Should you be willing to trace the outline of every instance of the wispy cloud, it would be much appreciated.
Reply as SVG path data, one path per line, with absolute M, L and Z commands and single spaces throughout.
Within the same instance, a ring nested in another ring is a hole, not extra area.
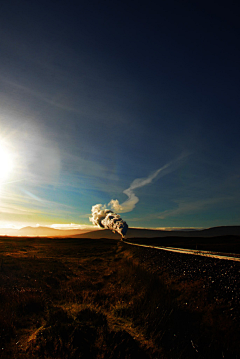
M 0 213 L 3 214 L 12 214 L 28 216 L 39 215 L 45 215 L 58 216 L 75 213 L 76 209 L 72 206 L 67 205 L 62 203 L 51 201 L 39 197 L 29 191 L 23 191 L 25 195 L 22 195 L 9 190 L 7 192 L 6 190 L 1 194 Z
M 190 201 L 187 202 L 183 200 L 175 201 L 177 204 L 177 208 L 176 208 L 169 210 L 164 211 L 155 215 L 155 218 L 164 219 L 170 217 L 181 216 L 181 215 L 190 213 L 194 212 L 198 212 L 208 208 L 215 205 L 215 204 L 223 202 L 235 200 L 234 199 L 233 197 L 222 197 L 220 198 L 215 198 L 198 200 L 189 202 Z
M 159 177 L 159 178 L 164 176 L 172 172 L 178 168 L 182 164 L 184 160 L 189 154 L 185 153 L 181 155 L 181 156 L 174 160 L 166 164 L 147 177 L 143 178 L 138 178 L 133 181 L 130 186 L 130 187 L 123 191 L 123 193 L 127 195 L 128 199 L 124 202 L 121 205 L 117 199 L 112 199 L 109 203 L 109 204 L 114 211 L 123 213 L 132 211 L 135 207 L 135 205 L 139 202 L 139 198 L 134 193 L 136 189 L 143 187 L 151 183 L 155 178 Z
M 57 101 L 38 91 L 34 90 L 15 81 L 12 81 L 1 75 L 0 77 L 2 81 L 13 87 L 33 96 L 53 106 L 64 110 L 70 112 L 72 112 L 78 114 L 83 114 L 83 111 L 79 111 L 78 109 L 71 106 L 64 105 L 64 103 L 60 101 Z
M 25 85 L 21 82 L 13 80 L 5 75 L 0 75 L 0 79 L 8 86 L 36 99 L 46 103 L 54 108 L 68 112 L 70 114 L 75 114 L 81 116 L 86 116 L 93 121 L 98 121 L 100 117 L 102 122 L 107 124 L 109 120 L 108 115 L 114 114 L 114 117 L 123 123 L 127 123 L 127 119 L 121 115 L 122 111 L 122 107 L 119 106 L 117 101 L 112 102 L 109 102 L 109 98 L 114 99 L 115 90 L 117 81 L 119 85 L 118 88 L 119 90 L 118 95 L 126 101 L 128 100 L 124 80 L 118 75 L 114 81 L 106 80 L 105 71 L 103 68 L 104 74 L 96 73 L 94 69 L 91 66 L 86 68 L 86 63 L 83 65 L 88 73 L 81 74 L 78 74 L 76 78 L 76 72 L 70 71 L 59 71 L 53 66 L 48 67 L 49 73 L 56 76 L 62 84 L 61 90 L 50 91 L 55 85 L 53 82 L 52 87 L 43 89 L 39 85 L 39 83 L 35 83 L 34 86 L 28 83 Z M 95 96 L 92 95 L 93 88 L 89 89 L 88 81 L 96 81 Z M 128 86 L 130 86 L 129 80 L 127 82 Z M 133 89 L 130 94 L 134 93 Z M 111 71 L 109 67 L 107 71 Z M 131 84 L 132 88 L 135 84 Z

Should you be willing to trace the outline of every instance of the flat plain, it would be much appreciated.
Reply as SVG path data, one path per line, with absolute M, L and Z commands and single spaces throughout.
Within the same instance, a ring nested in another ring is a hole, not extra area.
M 0 357 L 7 358 L 155 358 L 240 358 L 239 339 L 240 335 L 239 314 L 240 281 L 239 274 L 239 262 L 219 260 L 132 246 L 120 241 L 111 239 L 57 238 L 24 238 L 0 237 Z M 214 238 L 215 244 L 223 240 Z M 237 245 L 237 238 L 232 241 Z M 228 250 L 225 244 L 224 251 Z

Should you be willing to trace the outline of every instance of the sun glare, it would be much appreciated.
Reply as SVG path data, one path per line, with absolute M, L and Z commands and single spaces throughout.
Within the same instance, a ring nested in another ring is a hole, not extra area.
M 14 167 L 13 159 L 13 155 L 11 154 L 10 150 L 8 150 L 7 146 L 1 143 L 0 144 L 0 183 L 2 183 L 6 181 L 9 177 Z

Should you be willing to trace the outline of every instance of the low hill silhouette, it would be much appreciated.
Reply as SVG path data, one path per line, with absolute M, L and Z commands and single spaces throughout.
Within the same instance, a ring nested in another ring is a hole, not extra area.
M 102 238 L 115 239 L 120 239 L 121 237 L 118 233 L 114 233 L 107 229 L 99 229 L 97 228 L 90 231 L 87 229 L 71 229 L 73 230 L 56 229 L 49 227 L 40 226 L 38 227 L 33 227 L 30 226 L 19 229 L 3 228 L 2 230 L 0 227 L 0 235 L 17 236 L 30 236 L 35 237 L 39 236 L 52 237 L 85 238 L 98 239 Z M 206 237 L 233 236 L 240 236 L 240 226 L 221 226 L 219 227 L 214 227 L 200 230 L 196 229 L 187 229 L 189 228 L 178 230 L 161 230 L 138 228 L 129 228 L 127 234 L 126 239 L 141 238 L 151 238 L 174 237 L 193 238 L 202 237 Z
M 0 235 L 17 236 L 31 236 L 36 237 L 34 236 L 59 237 L 68 237 L 74 235 L 81 235 L 87 232 L 89 232 L 89 229 L 72 229 L 68 230 L 60 229 L 55 229 L 50 227 L 38 226 L 40 227 L 35 227 L 27 226 L 29 227 L 24 227 L 20 229 L 4 228 L 0 229 Z
M 206 237 L 210 237 L 229 236 L 227 235 L 236 236 L 240 236 L 240 226 L 223 226 L 219 227 L 214 227 L 206 229 L 200 230 L 174 230 L 170 231 L 164 230 L 155 230 L 151 229 L 129 228 L 126 237 L 127 239 L 140 238 L 146 238 L 169 237 L 182 237 L 187 238 L 192 237 L 190 238 Z M 112 233 L 111 231 L 107 229 L 103 230 L 99 230 L 93 231 L 82 234 L 77 234 L 70 237 L 75 238 L 85 238 L 98 239 L 102 238 L 115 239 L 119 239 L 120 235 L 116 233 Z

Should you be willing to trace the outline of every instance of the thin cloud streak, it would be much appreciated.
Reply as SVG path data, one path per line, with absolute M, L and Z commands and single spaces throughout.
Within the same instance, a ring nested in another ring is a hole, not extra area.
M 107 114 L 113 115 L 120 121 L 126 123 L 127 120 L 122 115 L 121 107 L 114 105 L 110 105 L 107 101 L 107 97 L 112 96 L 113 90 L 115 87 L 115 81 L 118 82 L 120 89 L 118 95 L 119 97 L 126 96 L 125 83 L 119 77 L 114 81 L 107 82 L 104 76 L 100 76 L 98 79 L 99 86 L 104 84 L 104 91 L 100 90 L 97 91 L 97 95 L 93 101 L 91 96 L 88 91 L 88 87 L 82 80 L 82 76 L 78 75 L 79 81 L 76 82 L 75 73 L 64 72 L 59 75 L 53 67 L 50 71 L 61 79 L 62 87 L 70 90 L 65 93 L 64 91 L 57 96 L 53 96 L 51 92 L 37 90 L 32 88 L 32 86 L 25 86 L 2 75 L 0 75 L 0 79 L 9 86 L 22 91 L 38 100 L 45 102 L 54 108 L 58 109 L 77 115 L 86 116 L 94 121 L 98 121 L 100 116 L 103 122 L 107 124 L 108 120 Z M 88 78 L 96 80 L 98 74 L 91 74 L 92 70 L 89 68 Z M 104 95 L 108 92 L 108 96 Z M 76 92 L 79 95 L 76 97 Z M 132 83 L 131 86 L 135 86 Z
M 32 216 L 36 214 L 40 214 L 42 213 L 41 210 L 37 210 L 30 208 L 18 206 L 13 205 L 9 204 L 10 205 L 6 204 L 0 206 L 0 213 L 3 214 L 16 214 Z
M 0 212 L 3 214 L 7 213 L 10 214 L 18 214 L 31 215 L 35 214 L 48 215 L 61 215 L 72 214 L 76 211 L 75 207 L 60 203 L 52 201 L 47 200 L 36 196 L 27 191 L 27 193 L 24 191 L 28 196 L 23 196 L 10 191 L 5 191 L 1 195 L 1 199 Z
M 180 216 L 184 214 L 201 211 L 205 209 L 218 203 L 235 200 L 234 199 L 233 197 L 223 197 L 219 198 L 216 198 L 199 200 L 190 202 L 179 201 L 178 204 L 178 208 L 173 209 L 171 210 L 167 210 L 157 214 L 154 218 L 165 219 L 171 217 Z
M 15 180 L 6 182 L 2 182 L 0 183 L 1 185 L 10 184 L 12 183 L 24 181 L 24 179 L 18 179 L 20 180 Z
M 123 193 L 127 195 L 128 199 L 124 202 L 121 205 L 117 199 L 116 200 L 112 199 L 109 203 L 108 205 L 110 205 L 113 210 L 120 213 L 124 213 L 132 211 L 135 207 L 138 202 L 139 202 L 139 198 L 135 195 L 134 190 L 145 186 L 149 184 L 157 177 L 162 177 L 172 172 L 178 168 L 182 163 L 183 161 L 190 154 L 182 154 L 181 156 L 165 165 L 154 172 L 147 177 L 145 178 L 138 178 L 134 180 L 130 186 L 130 187 L 123 191 Z
M 81 115 L 83 114 L 83 111 L 79 111 L 78 109 L 68 106 L 65 106 L 63 103 L 54 101 L 55 100 L 51 100 L 46 96 L 39 92 L 35 90 L 33 90 L 26 86 L 20 85 L 19 83 L 11 81 L 2 76 L 0 76 L 1 80 L 5 82 L 7 84 L 11 86 L 26 92 L 32 96 L 41 100 L 53 106 L 64 110 L 70 112 Z

